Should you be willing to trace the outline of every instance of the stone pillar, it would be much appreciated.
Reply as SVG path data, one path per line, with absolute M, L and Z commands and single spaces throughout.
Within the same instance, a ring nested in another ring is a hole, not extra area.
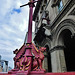
M 47 53 L 45 51 L 44 56 L 45 56 L 43 62 L 43 67 L 46 71 L 47 73 L 48 71 L 48 62 L 47 57 Z
M 49 51 L 51 51 L 51 55 L 52 67 L 52 72 L 66 72 L 66 66 L 64 54 L 64 47 L 62 46 L 56 46 Z

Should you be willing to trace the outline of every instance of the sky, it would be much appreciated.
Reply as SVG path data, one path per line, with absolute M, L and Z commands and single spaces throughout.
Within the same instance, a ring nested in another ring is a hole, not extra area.
M 26 33 L 28 29 L 28 25 L 29 13 L 29 6 L 27 6 L 20 8 L 20 6 L 26 3 L 28 3 L 29 0 L 0 0 L 0 55 L 2 56 L 2 60 L 7 60 L 9 64 L 8 66 L 12 67 L 13 68 L 14 67 L 14 63 L 13 58 L 15 55 L 13 53 L 14 50 L 17 49 L 18 49 L 23 45 Z M 34 22 L 33 24 L 33 32 L 34 30 Z

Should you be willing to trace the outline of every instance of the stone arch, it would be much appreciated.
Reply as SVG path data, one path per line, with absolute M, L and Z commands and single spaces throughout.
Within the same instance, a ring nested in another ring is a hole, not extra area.
M 65 30 L 67 29 L 68 30 L 73 34 L 71 35 L 72 37 L 75 33 L 75 22 L 74 21 L 70 19 L 65 19 L 67 20 L 62 21 L 58 26 L 55 31 L 54 37 L 55 39 L 54 38 L 55 45 L 61 45 L 62 42 L 62 45 L 63 45 L 62 38 L 61 39 L 62 36 L 62 34 L 61 33 Z M 62 39 L 62 41 L 61 42 L 61 43 L 60 43 L 60 39 L 61 41 Z
M 75 63 L 73 58 L 75 58 L 75 49 L 74 51 L 75 47 L 74 44 L 75 46 L 75 37 L 74 39 L 75 35 L 74 37 L 75 33 L 75 22 L 74 21 L 70 19 L 68 19 L 64 20 L 64 21 L 60 23 L 55 32 L 55 36 L 53 37 L 57 38 L 53 41 L 55 41 L 55 46 L 63 46 L 65 47 L 61 50 L 65 53 L 62 54 L 60 50 L 59 56 L 61 53 L 62 56 L 60 56 L 60 59 L 62 58 L 63 55 L 65 58 L 66 65 L 67 71 L 75 71 L 75 67 L 74 69 Z M 60 62 L 61 61 L 62 61 L 61 59 Z M 61 62 L 61 63 L 62 63 L 63 62 Z

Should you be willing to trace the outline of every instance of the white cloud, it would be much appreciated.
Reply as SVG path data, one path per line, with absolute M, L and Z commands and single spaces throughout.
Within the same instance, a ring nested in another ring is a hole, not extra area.
M 28 29 L 28 25 L 29 13 L 29 6 L 26 6 L 22 8 L 20 8 L 20 5 L 24 4 L 28 2 L 28 0 L 0 0 L 0 54 L 2 57 L 2 59 L 10 61 L 9 62 L 9 66 L 13 68 L 14 63 L 11 62 L 13 62 L 13 58 L 14 56 L 13 52 L 17 47 L 19 49 L 22 45 L 24 43 L 25 35 Z M 18 9 L 20 10 L 19 14 L 18 11 L 15 11 L 12 9 Z M 34 24 L 33 26 L 33 32 L 34 30 Z
M 19 49 L 22 45 L 24 43 L 25 35 L 28 29 L 27 26 L 28 28 L 28 24 L 29 12 L 29 8 L 28 10 L 29 6 L 28 6 L 21 8 L 20 9 L 20 5 L 24 4 L 28 2 L 28 0 L 1 0 L 0 3 L 0 55 L 2 55 L 2 59 L 10 61 L 9 62 L 9 66 L 13 68 L 13 64 L 15 64 L 11 62 L 13 62 L 13 58 L 14 56 L 13 52 L 17 47 Z M 17 11 L 13 11 L 13 9 L 18 9 L 22 11 L 18 13 Z

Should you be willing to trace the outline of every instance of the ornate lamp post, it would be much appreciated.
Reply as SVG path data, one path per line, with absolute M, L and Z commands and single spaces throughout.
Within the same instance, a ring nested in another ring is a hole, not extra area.
M 29 75 L 30 71 L 34 71 L 36 72 L 32 72 L 36 74 L 37 71 L 39 71 L 39 74 L 43 72 L 44 74 L 45 71 L 42 67 L 42 62 L 44 58 L 44 56 L 42 52 L 47 49 L 43 47 L 40 47 L 39 51 L 34 44 L 32 42 L 32 26 L 33 12 L 33 7 L 35 6 L 34 3 L 39 1 L 30 0 L 29 3 L 26 4 L 19 7 L 25 7 L 23 6 L 29 5 L 29 10 L 30 8 L 29 14 L 29 18 L 28 33 L 26 46 L 24 43 L 23 46 L 20 48 L 22 49 L 16 50 L 13 52 L 17 55 L 14 57 L 14 63 L 15 61 L 14 67 L 15 68 L 8 73 L 11 74 L 15 74 L 19 75 L 17 74 L 21 75 L 22 73 L 26 75 Z M 33 56 L 32 53 L 33 53 L 35 58 L 33 60 Z
M 28 71 L 31 71 L 32 67 L 32 56 L 33 58 L 31 51 L 32 47 L 31 49 L 32 41 L 32 21 L 33 11 L 34 3 L 38 1 L 29 0 L 31 1 L 27 4 L 20 6 L 21 7 L 25 7 L 23 6 L 29 5 L 29 10 L 30 8 L 29 15 L 29 19 L 28 32 L 27 40 L 26 47 L 26 51 L 24 55 L 24 57 L 25 55 L 30 63 L 28 67 L 27 68 Z

